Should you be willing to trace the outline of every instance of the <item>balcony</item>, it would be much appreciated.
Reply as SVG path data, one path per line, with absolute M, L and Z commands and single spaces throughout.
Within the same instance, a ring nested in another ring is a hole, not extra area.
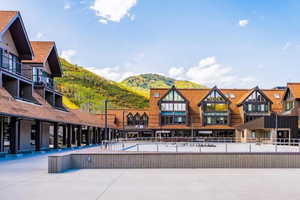
M 53 79 L 48 75 L 33 75 L 33 78 L 34 86 L 38 86 L 39 88 L 39 86 L 46 87 L 50 89 L 55 90 L 55 87 Z
M 1 68 L 14 74 L 22 75 L 22 65 L 21 63 L 17 61 L 16 57 L 3 55 L 0 58 L 0 66 Z

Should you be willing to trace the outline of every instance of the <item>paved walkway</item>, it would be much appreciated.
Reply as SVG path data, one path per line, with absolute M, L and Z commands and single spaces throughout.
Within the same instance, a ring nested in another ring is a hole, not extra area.
M 269 200 L 296 199 L 300 198 L 299 181 L 300 183 L 300 169 L 121 169 L 89 170 L 72 170 L 62 174 L 47 174 L 47 155 L 38 155 L 27 158 L 0 162 L 0 200 L 51 200 L 56 199 L 71 200 L 94 200 L 98 199 L 109 200 L 161 200 L 176 199 L 233 200 Z

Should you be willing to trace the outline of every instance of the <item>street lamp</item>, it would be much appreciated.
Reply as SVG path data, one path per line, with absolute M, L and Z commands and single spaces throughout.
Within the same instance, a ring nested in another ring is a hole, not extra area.
M 107 107 L 109 100 L 106 99 L 104 102 L 105 108 L 105 139 L 110 141 L 111 139 L 111 134 L 108 134 L 108 116 L 106 115 L 108 115 L 107 111 Z

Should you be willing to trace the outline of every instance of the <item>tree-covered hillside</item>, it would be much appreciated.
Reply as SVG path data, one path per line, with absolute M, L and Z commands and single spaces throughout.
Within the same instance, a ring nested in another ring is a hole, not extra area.
M 61 59 L 61 64 L 65 75 L 61 78 L 56 78 L 55 80 L 58 90 L 64 94 L 67 98 L 64 99 L 64 103 L 68 106 L 74 104 L 79 107 L 83 110 L 93 112 L 98 112 L 104 110 L 104 99 L 110 99 L 109 107 L 118 108 L 124 107 L 137 108 L 143 108 L 148 106 L 148 101 L 146 97 L 134 91 L 134 90 L 116 82 L 108 80 L 91 72 L 87 70 L 82 67 L 74 65 L 70 63 L 63 59 Z
M 144 95 L 148 97 L 150 88 L 169 88 L 173 86 L 174 85 L 178 88 L 207 88 L 204 86 L 190 81 L 178 80 L 177 80 L 157 74 L 140 74 L 142 75 L 132 76 L 122 81 L 121 84 L 125 86 L 133 88 L 144 93 Z

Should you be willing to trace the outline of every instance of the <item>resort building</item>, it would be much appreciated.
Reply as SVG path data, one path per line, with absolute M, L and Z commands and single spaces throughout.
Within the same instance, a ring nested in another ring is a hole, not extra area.
M 53 79 L 56 77 L 61 77 L 63 73 L 60 64 L 55 43 L 46 41 L 40 42 L 36 41 L 34 42 L 30 41 L 26 32 L 20 13 L 16 11 L 0 11 L 0 153 L 10 153 L 15 154 L 21 152 L 39 151 L 51 148 L 60 148 L 85 145 L 96 144 L 100 143 L 104 136 L 103 124 L 101 125 L 99 116 L 65 108 L 62 101 L 63 95 L 56 90 Z
M 214 87 L 211 89 L 177 89 L 175 86 L 170 89 L 152 88 L 150 92 L 149 108 L 145 110 L 132 110 L 128 109 L 120 110 L 110 110 L 109 113 L 116 116 L 117 127 L 127 133 L 127 137 L 137 136 L 168 137 L 232 137 L 243 140 L 254 138 L 299 138 L 299 107 L 300 83 L 288 83 L 287 87 L 283 89 L 261 89 L 258 87 L 251 89 L 221 89 Z
M 300 83 L 288 83 L 286 87 L 273 89 L 261 89 L 257 87 L 250 89 L 222 89 L 215 87 L 208 89 L 178 89 L 174 87 L 166 89 L 152 88 L 150 92 L 149 107 L 145 109 L 114 109 L 108 110 L 107 114 L 93 114 L 66 108 L 63 104 L 63 95 L 55 88 L 54 78 L 64 76 L 58 56 L 55 42 L 49 41 L 30 41 L 23 23 L 20 13 L 16 11 L 0 11 L 0 154 L 37 151 L 95 144 L 99 144 L 103 140 L 109 140 L 122 137 L 231 137 L 246 141 L 252 138 L 299 138 L 300 92 Z

